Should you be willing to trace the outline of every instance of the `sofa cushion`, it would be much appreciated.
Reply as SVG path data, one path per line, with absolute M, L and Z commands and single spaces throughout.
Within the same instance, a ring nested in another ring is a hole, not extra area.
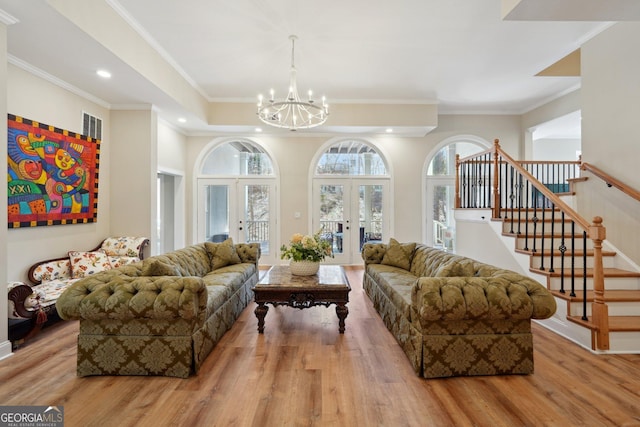
M 212 269 L 218 269 L 228 265 L 237 264 L 241 263 L 241 260 L 238 254 L 231 238 L 230 238 L 221 243 L 205 242 L 205 247 L 209 255 Z
M 399 312 L 408 319 L 411 319 L 410 311 L 411 309 L 411 298 L 412 290 L 417 278 L 407 271 L 400 268 L 382 264 L 372 264 L 367 267 L 367 274 L 374 280 L 383 294 L 389 299 Z
M 143 261 L 142 272 L 142 276 L 182 276 L 178 270 L 175 265 L 170 264 L 158 259 L 152 258 Z
M 410 269 L 413 253 L 417 243 L 410 243 L 400 244 L 396 239 L 391 238 L 387 249 L 381 262 L 381 264 L 388 265 L 408 270 Z
M 109 258 L 105 252 L 101 250 L 97 251 L 84 252 L 80 251 L 70 251 L 69 256 L 71 268 L 72 278 L 76 279 L 85 277 L 85 276 L 98 272 L 113 269 L 109 259 Z

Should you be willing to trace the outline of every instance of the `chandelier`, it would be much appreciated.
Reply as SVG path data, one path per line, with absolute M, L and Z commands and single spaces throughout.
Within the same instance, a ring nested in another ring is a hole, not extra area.
M 298 37 L 292 34 L 289 38 L 292 46 L 291 51 L 291 58 L 290 81 L 288 93 L 286 98 L 282 100 L 276 100 L 274 90 L 270 89 L 270 96 L 268 100 L 264 100 L 262 95 L 258 95 L 257 114 L 261 121 L 267 124 L 275 127 L 288 129 L 292 131 L 311 128 L 321 125 L 327 120 L 328 114 L 328 105 L 323 95 L 321 105 L 319 105 L 312 99 L 313 92 L 309 89 L 307 100 L 303 100 L 299 97 L 296 82 L 296 70 L 294 60 L 295 41 Z

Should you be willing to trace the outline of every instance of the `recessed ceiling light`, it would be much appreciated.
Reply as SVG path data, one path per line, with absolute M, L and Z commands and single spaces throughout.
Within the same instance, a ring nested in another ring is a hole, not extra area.
M 391 128 L 387 128 L 386 131 L 386 133 L 392 133 L 393 131 L 393 129 Z
M 255 127 L 255 132 L 262 132 L 262 128 L 258 127 L 256 129 Z
M 181 117 L 177 119 L 178 121 L 178 122 L 182 123 L 186 123 L 187 119 L 186 121 L 186 118 Z
M 101 77 L 106 79 L 111 78 L 111 73 L 105 70 L 97 70 L 97 75 Z

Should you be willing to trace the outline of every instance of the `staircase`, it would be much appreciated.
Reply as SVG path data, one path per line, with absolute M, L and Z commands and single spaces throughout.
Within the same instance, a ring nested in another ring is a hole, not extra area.
M 493 148 L 463 159 L 456 157 L 456 209 L 489 210 L 480 218 L 491 217 L 488 222 L 523 271 L 537 281 L 546 285 L 556 298 L 558 308 L 554 317 L 539 323 L 595 352 L 640 353 L 640 268 L 606 241 L 606 230 L 601 217 L 595 217 L 590 223 L 573 209 L 574 183 L 584 180 L 578 170 L 585 169 L 634 198 L 640 201 L 640 193 L 617 181 L 591 165 L 580 162 L 550 162 L 516 161 L 503 151 L 496 140 Z
M 501 218 L 495 218 L 491 220 L 500 224 L 494 229 L 508 240 L 513 240 L 514 257 L 520 258 L 519 263 L 526 264 L 530 277 L 547 286 L 555 297 L 558 304 L 558 310 L 554 318 L 547 322 L 549 327 L 570 339 L 592 350 L 597 350 L 595 333 L 597 326 L 593 321 L 592 310 L 595 294 L 593 289 L 594 261 L 593 241 L 586 239 L 586 251 L 581 239 L 571 241 L 572 233 L 566 232 L 572 221 L 565 219 L 565 234 L 562 233 L 562 220 L 557 210 L 552 221 L 550 209 L 538 209 L 520 213 L 520 219 L 511 220 L 512 212 L 504 210 Z M 604 301 L 608 309 L 609 352 L 640 352 L 640 274 L 614 250 L 602 249 L 603 272 L 605 285 Z M 586 266 L 586 275 L 584 268 L 570 268 L 571 263 Z M 544 240 L 542 225 L 540 217 L 545 217 L 544 226 Z M 557 248 L 562 246 L 566 246 L 564 252 Z M 585 230 L 577 230 L 578 236 Z

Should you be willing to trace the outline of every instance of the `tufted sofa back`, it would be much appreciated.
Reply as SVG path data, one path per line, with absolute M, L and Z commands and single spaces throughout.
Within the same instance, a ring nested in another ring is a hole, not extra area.
M 175 266 L 181 276 L 197 276 L 201 277 L 206 275 L 211 269 L 210 257 L 205 247 L 204 243 L 199 243 L 187 247 L 163 254 L 154 256 L 150 258 L 156 259 L 167 264 Z

